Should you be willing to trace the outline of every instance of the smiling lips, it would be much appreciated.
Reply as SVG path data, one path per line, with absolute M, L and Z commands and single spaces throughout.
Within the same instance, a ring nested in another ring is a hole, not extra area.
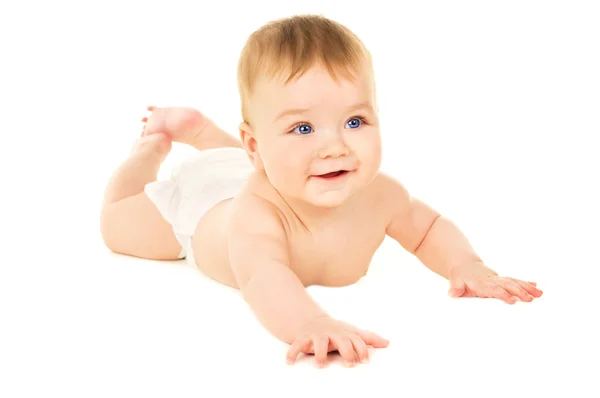
M 337 171 L 336 171 L 320 175 L 316 175 L 313 177 L 315 177 L 326 180 L 333 180 L 339 177 L 341 177 L 347 174 L 349 172 L 346 170 L 339 170 Z

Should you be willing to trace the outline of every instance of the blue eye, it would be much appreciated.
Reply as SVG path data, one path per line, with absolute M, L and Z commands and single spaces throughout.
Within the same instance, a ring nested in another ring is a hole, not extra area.
M 312 127 L 306 124 L 302 124 L 298 126 L 292 131 L 294 131 L 304 135 L 308 134 L 312 132 Z
M 360 127 L 361 123 L 362 125 L 362 120 L 358 118 L 353 118 L 348 121 L 348 123 L 349 127 L 353 129 L 356 128 Z

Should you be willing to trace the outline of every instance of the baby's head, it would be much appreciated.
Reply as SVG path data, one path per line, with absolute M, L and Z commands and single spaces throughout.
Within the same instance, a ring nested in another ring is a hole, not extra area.
M 378 172 L 381 160 L 381 146 L 373 69 L 370 54 L 358 37 L 343 25 L 321 16 L 305 15 L 273 21 L 252 34 L 242 52 L 238 67 L 238 84 L 240 93 L 243 121 L 240 126 L 241 139 L 255 167 L 264 171 L 272 185 L 285 197 L 321 207 L 333 207 L 339 205 L 372 180 Z M 342 175 L 330 174 L 342 171 Z

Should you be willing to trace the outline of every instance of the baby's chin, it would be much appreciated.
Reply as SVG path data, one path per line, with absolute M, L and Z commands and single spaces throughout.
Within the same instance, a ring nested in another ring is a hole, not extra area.
M 312 180 L 305 186 L 304 195 L 303 194 L 305 200 L 314 206 L 324 208 L 333 208 L 338 207 L 344 204 L 358 191 L 362 188 L 362 182 L 358 175 L 352 173 L 342 178 L 342 181 L 338 183 L 332 183 Z
M 342 189 L 340 190 L 333 190 L 322 192 L 311 192 L 306 194 L 304 199 L 308 202 L 313 206 L 321 208 L 333 208 L 338 207 L 344 204 L 350 197 L 352 193 L 347 189 Z

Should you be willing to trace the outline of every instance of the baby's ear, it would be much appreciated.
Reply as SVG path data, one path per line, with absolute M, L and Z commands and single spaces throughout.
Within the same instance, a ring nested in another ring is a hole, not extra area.
M 254 132 L 253 132 L 251 127 L 247 122 L 242 122 L 239 126 L 240 139 L 248 155 L 250 160 L 255 167 L 259 170 L 263 168 L 262 161 L 258 151 L 258 147 Z

